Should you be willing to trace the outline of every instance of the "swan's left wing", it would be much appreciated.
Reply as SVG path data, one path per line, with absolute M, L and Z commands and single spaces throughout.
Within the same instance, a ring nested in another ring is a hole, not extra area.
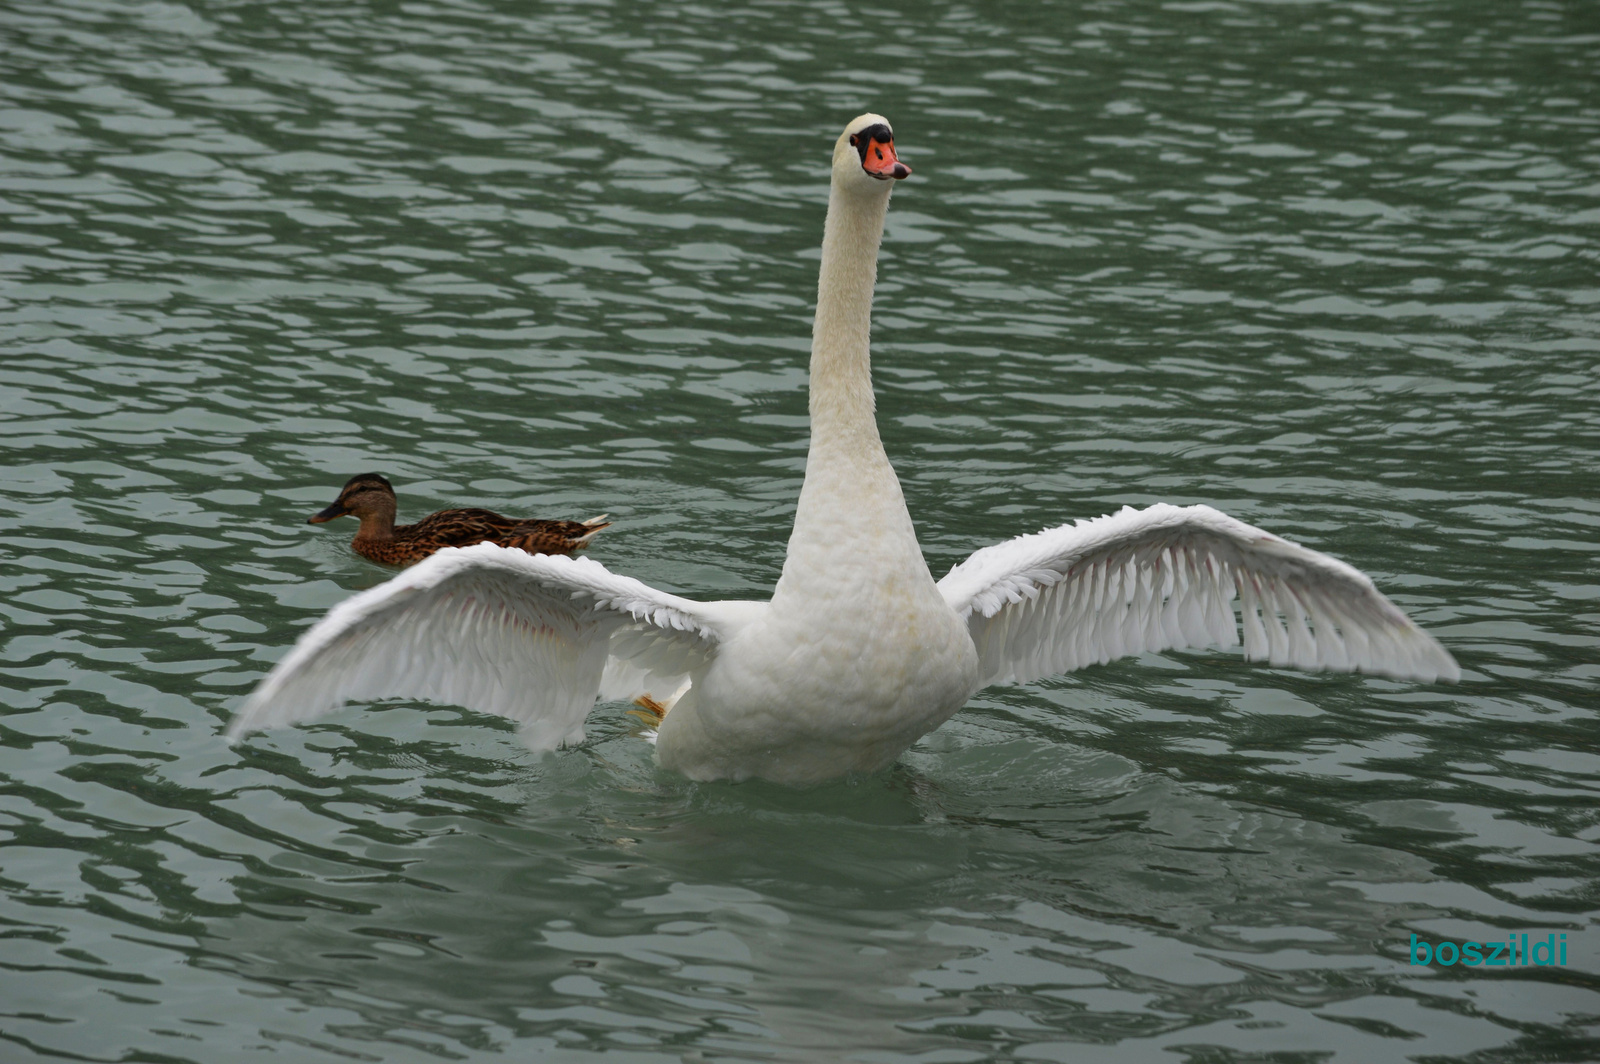
M 662 592 L 634 579 L 614 574 L 592 559 L 538 554 L 483 543 L 468 547 L 443 549 L 391 580 L 343 602 L 305 633 L 238 710 L 227 734 L 230 742 L 254 730 L 302 722 L 328 713 L 345 702 L 404 697 L 461 705 L 517 720 L 530 747 L 545 749 L 582 738 L 584 718 L 595 703 L 609 658 L 618 658 L 640 676 L 681 676 L 694 670 L 714 653 L 743 603 L 699 603 Z
M 982 683 L 1023 682 L 1140 652 L 1240 643 L 1232 600 L 1239 599 L 1245 656 L 1279 666 L 1365 672 L 1423 681 L 1459 679 L 1459 668 L 1449 653 L 1376 589 L 1368 577 L 1337 559 L 1286 541 L 1205 506 L 1178 507 L 1159 504 L 1016 538 L 976 552 L 937 584 L 946 602 L 966 619 L 979 655 Z

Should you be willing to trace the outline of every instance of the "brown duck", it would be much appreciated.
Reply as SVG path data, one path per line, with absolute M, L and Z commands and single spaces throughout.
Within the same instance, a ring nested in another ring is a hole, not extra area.
M 343 487 L 336 502 L 309 518 L 307 523 L 324 523 L 345 515 L 357 516 L 361 524 L 351 544 L 354 550 L 373 561 L 402 567 L 420 561 L 443 547 L 464 546 L 487 541 L 537 554 L 569 554 L 586 546 L 590 539 L 609 524 L 602 515 L 585 521 L 512 519 L 488 510 L 474 508 L 442 510 L 409 525 L 396 526 L 396 497 L 391 482 L 377 473 L 353 476 Z

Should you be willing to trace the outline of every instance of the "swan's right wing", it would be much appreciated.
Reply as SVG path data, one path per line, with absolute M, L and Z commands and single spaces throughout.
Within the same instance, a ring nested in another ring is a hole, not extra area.
M 305 633 L 238 710 L 227 734 L 231 742 L 252 731 L 312 720 L 350 701 L 406 697 L 461 705 L 517 720 L 530 747 L 545 749 L 582 738 L 584 718 L 595 703 L 608 659 L 614 653 L 639 676 L 684 676 L 708 660 L 725 635 L 727 604 L 703 604 L 671 595 L 610 571 L 591 559 L 537 554 L 482 543 L 469 547 L 443 549 L 388 582 L 346 600 Z
M 1239 643 L 1233 600 L 1239 599 L 1246 657 L 1299 668 L 1366 672 L 1403 679 L 1455 681 L 1461 672 L 1449 653 L 1376 589 L 1368 577 L 1337 559 L 1289 542 L 1207 507 L 1158 504 L 1019 537 L 978 551 L 937 584 L 947 604 L 966 619 L 979 654 L 981 683 L 1024 682 L 1135 653 Z

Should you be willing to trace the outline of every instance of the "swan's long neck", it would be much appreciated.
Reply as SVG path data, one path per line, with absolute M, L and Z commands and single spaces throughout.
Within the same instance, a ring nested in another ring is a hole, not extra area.
M 811 463 L 825 457 L 883 456 L 876 422 L 869 349 L 872 300 L 889 196 L 852 194 L 836 186 L 831 196 L 825 226 L 810 368 Z
M 775 605 L 801 588 L 813 603 L 823 588 L 877 582 L 930 582 L 897 478 L 884 451 L 875 418 L 869 351 L 872 297 L 888 199 L 886 187 L 881 195 L 842 188 L 836 175 L 825 227 L 810 371 L 811 438 L 805 476 L 783 573 L 774 597 Z

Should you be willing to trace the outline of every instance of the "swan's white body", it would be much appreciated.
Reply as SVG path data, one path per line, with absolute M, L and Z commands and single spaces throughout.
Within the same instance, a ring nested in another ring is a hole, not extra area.
M 1239 599 L 1246 656 L 1281 665 L 1369 672 L 1421 680 L 1458 678 L 1456 662 L 1353 568 L 1203 507 L 1158 506 L 1048 530 L 981 550 L 936 584 L 925 564 L 897 478 L 877 434 L 868 349 L 872 290 L 892 179 L 868 173 L 866 148 L 881 142 L 894 156 L 884 118 L 864 114 L 836 143 L 811 364 L 811 446 L 787 557 L 771 601 L 696 602 L 658 591 L 582 557 L 536 556 L 488 544 L 443 550 L 392 580 L 347 601 L 308 631 L 239 710 L 229 736 L 317 717 L 350 700 L 405 697 L 441 700 L 518 719 L 531 746 L 547 749 L 582 737 L 584 719 L 598 699 L 679 692 L 658 729 L 659 763 L 696 779 L 764 778 L 797 785 L 882 768 L 991 682 L 1024 681 L 1141 651 L 1240 642 L 1233 601 Z

